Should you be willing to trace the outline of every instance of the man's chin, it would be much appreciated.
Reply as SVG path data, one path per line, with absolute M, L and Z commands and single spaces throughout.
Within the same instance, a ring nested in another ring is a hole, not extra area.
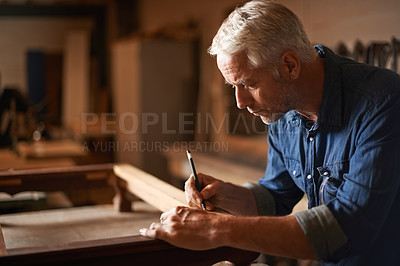
M 277 115 L 268 116 L 264 116 L 260 115 L 260 117 L 263 123 L 267 125 L 273 124 L 274 123 L 278 121 L 284 114 L 275 114 Z
M 260 118 L 264 124 L 269 125 L 273 123 L 275 122 L 273 121 L 269 118 L 265 116 L 260 116 Z

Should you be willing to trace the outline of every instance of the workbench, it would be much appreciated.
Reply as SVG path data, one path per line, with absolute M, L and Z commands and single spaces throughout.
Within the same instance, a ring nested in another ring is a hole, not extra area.
M 45 191 L 69 189 L 76 186 L 99 186 L 113 183 L 116 193 L 114 205 L 98 205 L 25 213 L 0 215 L 0 265 L 54 265 L 58 264 L 79 265 L 109 265 L 113 264 L 158 265 L 210 265 L 222 261 L 231 261 L 238 265 L 246 265 L 252 262 L 258 255 L 257 253 L 226 247 L 203 251 L 193 251 L 175 247 L 163 241 L 144 237 L 138 235 L 138 228 L 147 227 L 153 222 L 159 220 L 160 212 L 178 205 L 185 205 L 184 192 L 139 169 L 129 165 L 107 165 L 78 166 L 63 168 L 27 170 L 23 170 L 0 173 L 0 179 L 2 183 L 1 190 L 13 194 L 30 188 L 37 189 L 41 188 Z M 126 196 L 133 193 L 145 201 L 135 201 L 132 205 L 131 198 Z

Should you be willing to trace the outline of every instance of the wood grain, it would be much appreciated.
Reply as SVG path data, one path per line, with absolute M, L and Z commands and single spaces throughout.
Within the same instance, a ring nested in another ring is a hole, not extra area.
M 159 220 L 161 213 L 157 209 L 146 203 L 141 201 L 134 201 L 135 211 L 120 213 L 116 211 L 111 204 L 86 206 L 69 208 L 35 211 L 0 215 L 0 221 L 6 246 L 9 249 L 38 246 L 50 246 L 56 243 L 65 243 L 98 239 L 103 239 L 136 235 L 139 233 L 139 229 L 149 227 L 152 222 Z
M 167 265 L 210 265 L 222 261 L 230 261 L 237 265 L 249 265 L 258 255 L 258 253 L 225 247 L 210 250 L 198 251 L 194 251 L 175 247 L 167 243 L 160 240 L 147 238 L 142 236 L 131 236 L 125 237 L 97 240 L 84 241 L 43 247 L 35 247 L 14 249 L 10 249 L 8 255 L 0 256 L 0 265 L 55 265 L 60 262 L 63 265 Z
M 158 209 L 163 212 L 177 206 L 187 206 L 184 193 L 183 191 L 147 173 L 140 169 L 128 164 L 121 164 L 119 165 L 114 165 L 114 174 L 125 181 L 126 181 L 127 190 Z

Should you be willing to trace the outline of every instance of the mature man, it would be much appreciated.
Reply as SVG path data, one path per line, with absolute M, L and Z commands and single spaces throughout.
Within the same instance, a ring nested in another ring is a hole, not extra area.
M 318 259 L 326 263 L 354 265 L 399 265 L 400 261 L 400 170 L 400 77 L 393 72 L 358 63 L 338 56 L 324 46 L 312 46 L 309 41 L 298 18 L 286 8 L 274 2 L 257 0 L 249 2 L 234 11 L 223 23 L 214 39 L 209 51 L 216 58 L 218 67 L 227 82 L 234 86 L 238 108 L 245 108 L 269 125 L 268 139 L 269 145 L 267 168 L 264 177 L 256 184 L 246 184 L 242 187 L 223 182 L 210 176 L 199 174 L 203 190 L 197 193 L 192 176 L 185 184 L 186 196 L 190 205 L 198 208 L 179 207 L 162 214 L 160 223 L 153 223 L 149 229 L 142 229 L 141 234 L 162 239 L 178 246 L 193 249 L 207 249 L 222 246 L 228 246 L 288 257 Z M 308 198 L 309 210 L 287 216 L 305 192 Z M 218 207 L 226 210 L 236 216 L 221 216 L 199 209 L 204 198 L 208 211 Z

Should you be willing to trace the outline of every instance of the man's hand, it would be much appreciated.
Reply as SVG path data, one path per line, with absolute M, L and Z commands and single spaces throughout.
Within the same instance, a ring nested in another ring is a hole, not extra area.
M 224 185 L 225 185 L 223 181 L 214 178 L 208 175 L 202 174 L 203 173 L 198 173 L 199 182 L 202 188 L 201 192 L 197 191 L 193 175 L 191 175 L 189 179 L 185 182 L 185 192 L 186 200 L 189 206 L 194 207 L 201 208 L 201 203 L 204 198 L 206 207 L 207 210 L 213 210 L 217 207 L 220 207 L 220 203 L 224 200 L 223 189 Z
M 140 230 L 140 235 L 163 240 L 175 246 L 182 247 L 194 250 L 202 250 L 216 248 L 223 245 L 223 234 L 224 230 L 217 228 L 218 224 L 222 224 L 221 220 L 225 219 L 224 216 L 218 215 L 202 210 L 179 206 L 163 213 L 160 218 L 160 223 L 152 223 L 148 229 L 144 228 Z
M 259 214 L 254 196 L 249 189 L 226 182 L 217 179 L 211 176 L 199 173 L 198 174 L 199 182 L 202 188 L 201 192 L 197 192 L 193 175 L 185 182 L 185 192 L 186 200 L 189 206 L 194 207 L 201 208 L 201 201 L 204 199 L 207 210 L 214 210 L 216 207 L 229 212 L 234 215 L 243 216 L 255 216 Z

